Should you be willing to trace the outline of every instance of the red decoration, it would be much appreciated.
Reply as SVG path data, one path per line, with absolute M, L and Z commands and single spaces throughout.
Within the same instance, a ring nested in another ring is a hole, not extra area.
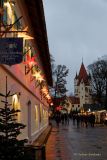
M 30 55 L 28 53 L 26 56 L 26 61 L 22 63 L 30 65 L 33 64 L 37 64 L 36 60 L 35 62 L 36 55 L 32 57 L 28 56 Z
M 59 106 L 55 108 L 57 109 L 55 110 L 60 111 L 62 108 L 62 106 Z

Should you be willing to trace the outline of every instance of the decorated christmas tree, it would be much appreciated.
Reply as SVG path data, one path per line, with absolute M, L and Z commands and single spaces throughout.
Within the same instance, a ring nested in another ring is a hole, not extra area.
M 18 123 L 17 118 L 17 114 L 21 111 L 19 110 L 15 110 L 12 106 L 8 101 L 9 97 L 13 96 L 15 94 L 11 95 L 10 91 L 7 91 L 7 76 L 6 78 L 6 93 L 4 94 L 0 93 L 0 95 L 2 98 L 1 103 L 2 101 L 3 106 L 1 107 L 0 108 L 0 160 L 19 160 L 23 159 L 24 155 L 24 146 L 26 142 L 26 139 L 20 140 L 19 141 L 18 137 L 21 133 L 21 130 L 25 128 L 25 125 L 21 123 Z

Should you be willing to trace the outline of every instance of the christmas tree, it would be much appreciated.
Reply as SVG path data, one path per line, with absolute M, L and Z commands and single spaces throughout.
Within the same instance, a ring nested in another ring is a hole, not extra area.
M 21 133 L 21 130 L 25 128 L 25 125 L 17 122 L 17 115 L 20 111 L 21 110 L 16 110 L 11 106 L 13 105 L 9 104 L 8 99 L 10 96 L 14 96 L 10 94 L 10 90 L 8 93 L 7 88 L 7 76 L 6 79 L 6 93 L 4 94 L 0 93 L 0 95 L 4 100 L 0 101 L 3 103 L 3 107 L 0 107 L 0 160 L 22 160 L 24 156 L 24 146 L 27 141 L 25 140 L 27 139 L 19 140 L 18 137 Z

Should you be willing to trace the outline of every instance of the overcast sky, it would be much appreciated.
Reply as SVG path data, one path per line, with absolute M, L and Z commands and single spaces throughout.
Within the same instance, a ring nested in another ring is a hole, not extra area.
M 91 63 L 96 60 L 100 57 L 107 54 L 107 0 L 43 0 L 44 4 L 45 16 L 47 29 L 48 39 L 49 46 L 50 52 L 53 56 L 57 65 L 59 64 L 66 65 L 69 70 L 69 75 L 67 79 L 67 87 L 69 90 L 69 92 L 73 92 L 73 82 L 75 75 L 76 71 L 79 72 L 80 66 L 83 58 L 84 65 L 87 66 Z

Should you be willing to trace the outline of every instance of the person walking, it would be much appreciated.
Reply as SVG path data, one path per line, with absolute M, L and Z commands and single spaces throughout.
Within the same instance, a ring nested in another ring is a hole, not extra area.
M 73 121 L 73 125 L 75 125 L 76 115 L 74 113 L 72 117 Z
M 61 122 L 63 126 L 64 124 L 64 114 L 62 112 L 61 117 Z
M 95 115 L 92 113 L 90 116 L 90 121 L 91 127 L 94 127 L 95 121 Z
M 77 128 L 79 128 L 80 124 L 80 116 L 77 114 L 76 118 L 77 122 Z
M 89 119 L 88 114 L 86 115 L 84 115 L 84 120 L 86 128 L 88 127 L 88 121 Z
M 61 120 L 60 113 L 56 113 L 55 115 L 55 119 L 57 127 L 59 127 L 59 124 Z

